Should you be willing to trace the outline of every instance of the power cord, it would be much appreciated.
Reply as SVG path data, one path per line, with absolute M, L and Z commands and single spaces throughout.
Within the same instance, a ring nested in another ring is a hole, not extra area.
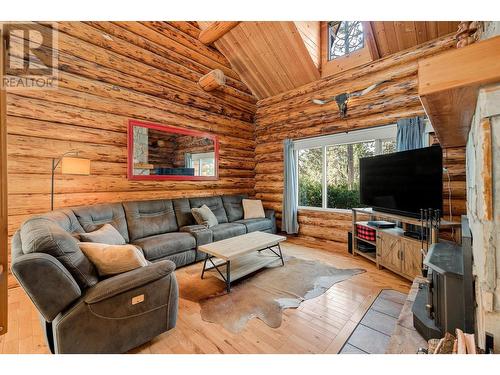
M 449 220 L 451 223 L 453 218 L 452 215 L 452 207 L 451 194 L 452 196 L 451 187 L 451 179 L 450 174 L 448 168 L 443 168 L 443 172 L 446 173 L 448 181 L 448 193 L 449 213 Z M 452 228 L 452 235 L 453 239 L 455 235 L 455 230 L 453 226 Z

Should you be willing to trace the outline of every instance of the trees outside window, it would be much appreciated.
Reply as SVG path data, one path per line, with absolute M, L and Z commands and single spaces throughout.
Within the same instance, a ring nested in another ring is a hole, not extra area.
M 371 141 L 352 144 L 345 144 L 326 147 L 327 196 L 327 208 L 346 208 L 359 207 L 359 158 L 371 156 L 375 156 L 375 141 Z
M 361 206 L 359 198 L 359 181 L 360 175 L 359 162 L 360 158 L 396 152 L 396 142 L 395 137 L 364 140 L 358 142 L 342 143 L 299 149 L 297 153 L 298 177 L 298 205 L 304 207 L 347 209 Z
M 330 60 L 347 55 L 364 47 L 364 39 L 363 26 L 361 21 L 331 21 L 328 25 L 328 30 L 329 40 L 328 47 L 329 47 L 328 54 L 328 59 Z
M 311 149 L 299 150 L 298 155 L 298 163 L 299 187 L 298 192 L 299 206 L 318 207 L 322 207 L 322 148 L 313 148 Z

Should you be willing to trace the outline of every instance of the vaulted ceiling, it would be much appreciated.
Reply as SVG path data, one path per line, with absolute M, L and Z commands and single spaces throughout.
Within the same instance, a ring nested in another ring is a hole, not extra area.
M 370 22 L 380 56 L 384 57 L 392 54 L 412 47 L 437 38 L 457 31 L 459 21 L 448 22 L 442 21 L 439 22 L 433 21 L 377 21 L 375 22 Z
M 410 21 L 396 21 L 364 22 L 367 40 L 365 52 L 346 56 L 332 61 L 327 61 L 326 56 L 327 46 L 326 21 L 316 21 L 220 22 L 207 22 L 197 21 L 198 26 L 202 29 L 200 40 L 205 39 L 207 44 L 212 43 L 229 61 L 232 67 L 240 76 L 242 80 L 259 100 L 282 93 L 319 79 L 319 78 L 361 65 L 376 59 L 385 57 L 400 51 L 453 32 L 457 30 L 458 22 Z
M 294 22 L 242 22 L 213 43 L 216 47 L 229 61 L 234 70 L 238 72 L 242 80 L 259 99 L 275 95 L 295 88 L 320 78 L 320 73 L 311 56 Z M 209 26 L 210 22 L 198 22 L 202 29 Z

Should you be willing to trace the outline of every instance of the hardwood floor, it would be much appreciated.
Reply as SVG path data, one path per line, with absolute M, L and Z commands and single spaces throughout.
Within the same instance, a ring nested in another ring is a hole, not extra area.
M 370 262 L 358 256 L 354 258 L 344 250 L 328 251 L 312 247 L 300 240 L 294 239 L 283 243 L 282 247 L 285 254 L 311 259 L 318 259 L 340 268 L 364 268 L 366 272 L 334 285 L 324 294 L 316 298 L 303 302 L 299 308 L 284 310 L 282 326 L 274 330 L 257 319 L 252 319 L 242 333 L 236 334 L 227 331 L 219 325 L 202 321 L 197 303 L 180 299 L 178 319 L 176 328 L 133 350 L 132 353 L 304 353 L 338 353 L 379 292 L 385 288 L 394 289 L 405 293 L 409 291 L 410 283 L 386 270 L 379 270 Z M 9 289 L 9 332 L 0 338 L 0 353 L 49 353 L 44 340 L 36 309 L 21 288 Z M 201 270 L 202 263 L 178 269 L 177 277 L 181 279 L 188 269 L 197 268 Z

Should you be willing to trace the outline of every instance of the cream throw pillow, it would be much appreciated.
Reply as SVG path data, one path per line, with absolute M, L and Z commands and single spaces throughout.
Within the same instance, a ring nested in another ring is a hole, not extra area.
M 148 265 L 148 263 L 140 249 L 133 245 L 128 244 L 124 245 L 112 245 L 100 243 L 86 242 L 80 242 L 79 245 L 82 251 L 96 267 L 100 276 L 105 276 L 119 274 L 141 267 Z
M 265 218 L 265 214 L 261 199 L 260 200 L 243 199 L 242 202 L 244 213 L 244 219 L 263 218 Z
M 208 206 L 204 205 L 199 208 L 192 208 L 191 211 L 195 220 L 199 225 L 203 225 L 209 228 L 214 226 L 218 224 L 218 222 L 217 218 Z

